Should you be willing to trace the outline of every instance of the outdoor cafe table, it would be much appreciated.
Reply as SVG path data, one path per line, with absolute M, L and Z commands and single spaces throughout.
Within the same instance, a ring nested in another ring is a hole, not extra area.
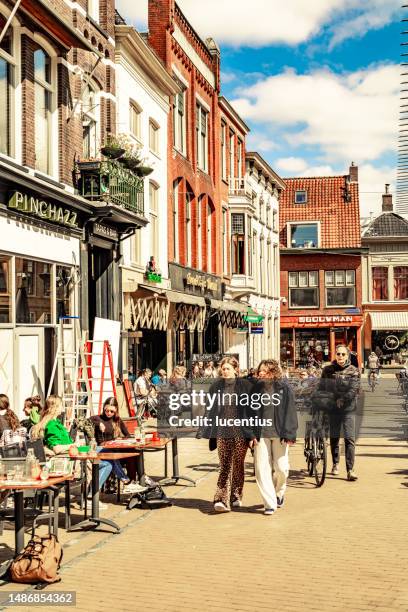
M 24 547 L 24 490 L 43 490 L 74 478 L 66 475 L 52 478 L 45 481 L 40 480 L 36 481 L 30 481 L 26 484 L 22 484 L 23 480 L 15 483 L 11 482 L 4 483 L 0 480 L 0 491 L 10 490 L 13 491 L 14 501 L 15 544 L 15 555 L 18 555 Z M 58 499 L 59 489 L 57 486 L 54 495 L 54 506 L 55 512 L 58 512 Z M 54 524 L 54 533 L 57 528 Z
M 124 438 L 110 441 L 102 444 L 102 448 L 112 450 L 134 449 L 140 453 L 136 459 L 136 468 L 139 482 L 143 487 L 145 483 L 144 452 L 166 451 L 166 477 L 167 475 L 167 446 L 171 441 L 172 449 L 172 477 L 161 480 L 159 484 L 168 484 L 177 483 L 179 479 L 185 480 L 191 483 L 195 486 L 195 481 L 191 478 L 180 475 L 179 470 L 177 437 L 171 438 L 161 438 L 157 440 L 151 439 L 146 439 L 143 443 L 132 438 Z M 105 456 L 105 449 L 103 453 Z
M 96 529 L 101 525 L 106 525 L 116 529 L 118 533 L 121 531 L 120 527 L 113 521 L 99 516 L 99 462 L 105 460 L 119 460 L 133 457 L 137 457 L 138 453 L 132 452 L 133 453 L 126 452 L 118 453 L 100 452 L 95 455 L 90 455 L 86 453 L 80 453 L 71 459 L 82 461 L 90 461 L 92 464 L 92 503 L 91 516 L 80 522 L 70 527 L 68 531 L 74 531 L 82 529 Z

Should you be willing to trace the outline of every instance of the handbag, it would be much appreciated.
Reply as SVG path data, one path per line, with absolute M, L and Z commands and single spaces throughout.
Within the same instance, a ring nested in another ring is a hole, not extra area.
M 161 486 L 157 484 L 147 487 L 145 491 L 138 492 L 133 495 L 128 502 L 127 509 L 130 510 L 137 506 L 139 506 L 144 509 L 151 509 L 172 506 L 172 502 L 165 494 Z
M 33 584 L 36 583 L 53 583 L 62 580 L 58 573 L 63 555 L 62 548 L 55 535 L 50 535 L 46 537 L 33 536 L 21 553 L 15 558 L 10 567 L 10 574 L 12 582 Z

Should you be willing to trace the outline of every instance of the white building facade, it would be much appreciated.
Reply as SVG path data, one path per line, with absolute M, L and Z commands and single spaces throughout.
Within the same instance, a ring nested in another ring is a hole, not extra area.
M 279 177 L 258 153 L 246 152 L 246 175 L 238 182 L 233 180 L 230 184 L 229 208 L 231 223 L 231 281 L 228 292 L 232 298 L 248 304 L 248 332 L 231 330 L 229 336 L 229 352 L 238 352 L 242 366 L 247 368 L 256 367 L 262 359 L 270 358 L 279 359 L 280 299 L 279 232 L 279 194 L 285 187 L 284 181 Z
M 123 330 L 124 337 L 129 339 L 123 343 L 124 350 L 123 359 L 124 370 L 131 372 L 144 367 L 155 369 L 166 366 L 165 362 L 168 349 L 166 337 L 168 301 L 156 299 L 169 288 L 168 271 L 168 247 L 167 224 L 168 188 L 167 159 L 168 117 L 170 109 L 170 97 L 178 92 L 178 88 L 153 51 L 148 47 L 143 38 L 133 27 L 122 24 L 116 26 L 116 62 L 117 128 L 118 134 L 125 134 L 132 144 L 140 149 L 140 155 L 144 160 L 143 165 L 152 168 L 152 172 L 144 178 L 145 214 L 149 221 L 148 225 L 123 242 L 122 252 Z M 147 268 L 150 261 L 154 262 L 150 267 L 150 273 Z

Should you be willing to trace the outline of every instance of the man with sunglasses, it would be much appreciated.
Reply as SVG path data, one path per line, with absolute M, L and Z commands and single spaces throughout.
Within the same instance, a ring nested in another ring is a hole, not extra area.
M 337 476 L 339 472 L 340 451 L 339 447 L 340 435 L 342 427 L 345 443 L 347 477 L 348 481 L 357 481 L 357 476 L 354 470 L 355 450 L 355 429 L 356 425 L 355 416 L 357 405 L 357 400 L 360 389 L 360 373 L 359 368 L 351 364 L 350 351 L 345 345 L 337 345 L 336 350 L 336 359 L 323 369 L 321 386 L 333 393 L 335 403 L 329 413 L 330 427 L 330 443 L 333 462 L 332 475 Z

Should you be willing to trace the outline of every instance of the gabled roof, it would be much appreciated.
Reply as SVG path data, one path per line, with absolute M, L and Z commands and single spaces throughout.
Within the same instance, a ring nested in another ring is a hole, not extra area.
M 393 212 L 382 212 L 379 216 L 372 220 L 368 227 L 363 232 L 362 238 L 399 237 L 397 236 L 408 237 L 408 221 L 399 215 Z

